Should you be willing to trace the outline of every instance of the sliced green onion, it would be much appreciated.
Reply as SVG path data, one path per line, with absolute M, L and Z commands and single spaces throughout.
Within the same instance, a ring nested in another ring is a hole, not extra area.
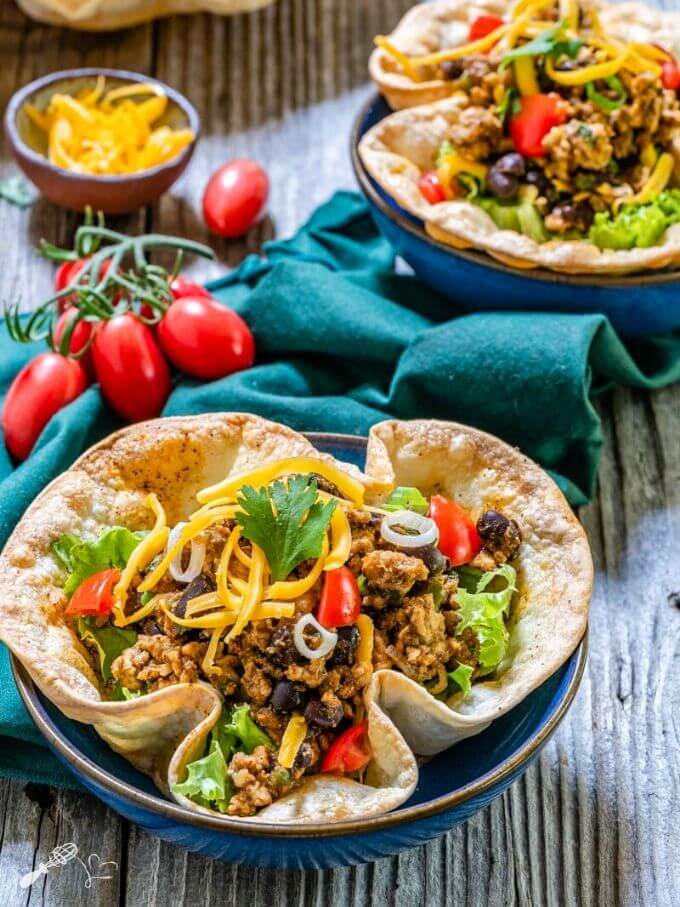
M 586 86 L 586 92 L 588 99 L 606 111 L 613 111 L 620 108 L 627 101 L 628 97 L 623 85 L 620 79 L 616 75 L 608 77 L 605 81 L 608 87 L 617 93 L 617 97 L 613 99 L 607 97 L 598 92 L 595 86 L 595 82 L 589 82 Z

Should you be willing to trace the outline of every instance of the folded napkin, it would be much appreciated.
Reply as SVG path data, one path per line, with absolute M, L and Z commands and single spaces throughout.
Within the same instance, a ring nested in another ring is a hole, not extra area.
M 179 377 L 164 411 L 168 415 L 236 410 L 253 412 L 299 429 L 365 434 L 373 423 L 391 415 L 400 418 L 435 417 L 468 423 L 503 437 L 549 469 L 574 505 L 585 503 L 593 493 L 603 431 L 591 396 L 615 384 L 654 389 L 680 379 L 680 335 L 648 338 L 624 345 L 603 315 L 573 316 L 558 314 L 461 314 L 411 276 L 395 274 L 393 251 L 375 229 L 363 201 L 354 193 L 340 192 L 318 210 L 293 239 L 266 243 L 263 258 L 250 256 L 237 271 L 210 285 L 215 297 L 244 314 L 256 336 L 257 364 L 252 369 L 206 385 Z M 49 422 L 29 460 L 15 469 L 0 443 L 0 546 L 37 493 L 84 450 L 119 426 L 94 386 Z M 38 735 L 20 703 L 9 672 L 6 652 L 0 654 L 0 735 L 8 738 L 0 749 L 0 775 L 66 784 L 66 773 L 38 743 Z M 0 400 L 15 373 L 38 349 L 14 345 L 4 333 L 0 333 Z

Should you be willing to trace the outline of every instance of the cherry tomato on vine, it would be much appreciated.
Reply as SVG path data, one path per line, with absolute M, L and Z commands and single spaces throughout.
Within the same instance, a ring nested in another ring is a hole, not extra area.
M 173 279 L 170 284 L 170 289 L 175 300 L 188 296 L 195 297 L 212 298 L 210 293 L 203 286 L 180 274 Z
M 443 554 L 449 558 L 453 567 L 459 566 L 470 562 L 481 549 L 481 542 L 474 522 L 465 510 L 455 502 L 438 495 L 431 497 L 429 512 L 429 516 L 436 523 L 439 533 L 438 547 Z
M 418 181 L 418 187 L 422 195 L 431 204 L 435 204 L 446 200 L 446 195 L 437 172 L 433 171 L 426 171 L 422 173 Z
M 247 324 L 237 313 L 221 305 L 215 299 L 189 296 L 178 299 L 169 306 L 157 328 L 158 341 L 166 355 L 175 366 L 187 374 L 205 380 L 213 380 L 251 366 L 254 360 L 255 348 L 253 336 Z
M 2 414 L 2 424 L 7 448 L 13 456 L 21 461 L 27 457 L 50 418 L 62 408 L 78 397 L 88 386 L 88 376 L 82 363 L 54 352 L 44 352 L 29 362 L 14 379 L 5 398 Z
M 128 311 L 100 324 L 92 345 L 92 353 L 95 372 L 103 396 L 115 411 L 124 418 L 131 421 L 140 421 L 153 418 L 159 415 L 169 395 L 171 387 L 170 370 L 151 329 Z
M 120 578 L 121 573 L 119 569 L 112 568 L 98 572 L 85 579 L 77 588 L 64 612 L 66 616 L 105 616 L 111 613 L 114 603 L 113 590 Z
M 368 741 L 368 721 L 363 721 L 358 724 L 345 730 L 335 739 L 326 752 L 321 767 L 321 772 L 331 772 L 346 773 L 358 771 L 364 768 L 370 760 L 372 755 Z
M 80 320 L 75 326 L 72 331 L 69 343 L 69 353 L 76 356 L 87 346 L 95 326 L 90 322 Z M 56 346 L 60 343 L 63 336 L 76 313 L 76 309 L 72 305 L 67 305 L 57 321 L 54 330 L 54 339 Z
M 55 272 L 54 285 L 55 292 L 58 292 L 66 288 L 69 284 L 75 280 L 89 260 L 89 256 L 72 261 L 66 261 L 61 263 Z M 60 299 L 58 305 L 59 311 L 63 312 L 65 308 L 73 302 L 73 297 L 67 296 Z M 99 272 L 99 278 L 103 277 L 108 271 L 111 264 L 110 260 L 105 260 L 100 267 Z
M 203 198 L 203 213 L 206 224 L 213 233 L 226 238 L 236 238 L 247 232 L 264 214 L 269 192 L 269 182 L 266 172 L 256 162 L 246 159 L 238 159 L 225 164 L 212 175 L 206 187 Z
M 504 19 L 493 15 L 483 15 L 476 18 L 472 23 L 469 31 L 468 40 L 472 42 L 480 39 L 486 36 L 504 24 Z
M 316 616 L 320 624 L 326 628 L 334 628 L 355 624 L 360 614 L 361 606 L 361 595 L 356 578 L 348 567 L 343 566 L 326 572 L 321 597 Z

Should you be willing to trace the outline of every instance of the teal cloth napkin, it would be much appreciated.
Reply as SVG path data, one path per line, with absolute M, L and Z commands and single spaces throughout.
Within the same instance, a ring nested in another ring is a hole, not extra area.
M 653 389 L 680 379 L 680 335 L 649 338 L 625 346 L 604 317 L 549 314 L 461 314 L 411 276 L 395 274 L 392 249 L 376 231 L 362 199 L 354 193 L 340 192 L 320 208 L 292 239 L 267 243 L 262 257 L 250 256 L 235 273 L 210 285 L 216 297 L 245 315 L 255 334 L 258 354 L 256 367 L 209 384 L 178 378 L 164 412 L 169 415 L 225 410 L 251 411 L 300 429 L 365 434 L 373 423 L 386 417 L 437 417 L 465 422 L 497 434 L 549 468 L 573 504 L 584 504 L 593 493 L 602 435 L 601 423 L 592 402 L 592 395 L 616 384 Z M 0 443 L 0 545 L 4 543 L 20 516 L 39 491 L 87 447 L 119 426 L 94 386 L 49 422 L 29 460 L 15 469 Z M 0 735 L 7 738 L 0 750 L 0 775 L 64 784 L 68 775 L 39 744 L 38 735 L 17 697 L 4 651 L 0 666 Z M 13 344 L 4 333 L 0 334 L 0 400 L 16 372 L 37 350 Z

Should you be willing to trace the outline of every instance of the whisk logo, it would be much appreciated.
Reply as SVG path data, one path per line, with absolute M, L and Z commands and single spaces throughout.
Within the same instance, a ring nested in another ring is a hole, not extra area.
M 118 868 L 118 863 L 114 861 L 102 861 L 101 857 L 95 853 L 90 854 L 86 863 L 78 854 L 78 847 L 73 841 L 54 847 L 46 863 L 41 862 L 37 869 L 27 873 L 21 878 L 19 884 L 21 888 L 28 888 L 52 869 L 66 864 L 75 858 L 85 871 L 86 877 L 84 884 L 85 889 L 91 888 L 94 881 L 111 879 Z

